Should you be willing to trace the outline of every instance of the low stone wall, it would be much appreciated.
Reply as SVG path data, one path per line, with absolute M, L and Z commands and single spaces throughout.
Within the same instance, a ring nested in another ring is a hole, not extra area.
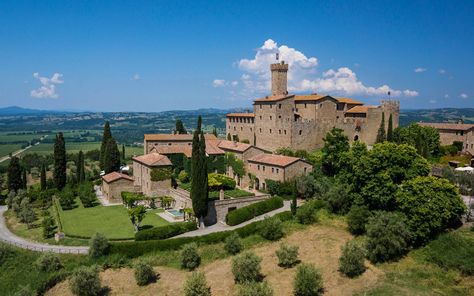
M 270 195 L 262 195 L 260 196 L 253 196 L 245 198 L 240 198 L 220 200 L 213 201 L 209 203 L 208 208 L 208 214 L 206 218 L 206 224 L 210 225 L 214 224 L 218 222 L 225 222 L 226 215 L 229 211 L 244 207 L 257 202 L 270 198 Z

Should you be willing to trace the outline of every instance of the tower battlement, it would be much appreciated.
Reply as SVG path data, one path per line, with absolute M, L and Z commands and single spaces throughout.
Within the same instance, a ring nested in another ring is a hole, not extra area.
M 271 87 L 272 93 L 273 96 L 280 95 L 284 95 L 288 94 L 287 89 L 287 80 L 288 64 L 286 64 L 283 60 L 281 63 L 277 63 L 273 64 L 270 65 L 272 79 L 272 83 Z

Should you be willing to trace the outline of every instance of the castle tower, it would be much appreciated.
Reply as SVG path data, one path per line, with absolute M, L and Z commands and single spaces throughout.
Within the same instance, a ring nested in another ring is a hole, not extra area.
M 281 63 L 279 63 L 271 64 L 270 70 L 271 69 L 272 82 L 271 91 L 273 96 L 278 95 L 284 95 L 288 94 L 287 87 L 287 80 L 288 64 L 285 64 L 283 60 Z

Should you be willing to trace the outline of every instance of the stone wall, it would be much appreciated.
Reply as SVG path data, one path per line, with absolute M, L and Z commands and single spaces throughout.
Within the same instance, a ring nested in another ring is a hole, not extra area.
M 254 118 L 247 116 L 228 116 L 226 119 L 226 126 L 227 130 L 226 139 L 229 133 L 233 141 L 233 137 L 237 135 L 239 139 L 239 141 L 248 140 L 250 144 L 254 144 L 254 132 L 255 134 L 254 125 Z
M 110 202 L 120 202 L 122 201 L 121 196 L 121 192 L 127 191 L 128 192 L 135 192 L 135 188 L 132 180 L 120 179 L 113 182 L 109 183 L 102 181 L 102 186 L 101 190 L 103 194 L 104 197 Z
M 142 193 L 146 196 L 160 196 L 167 195 L 171 186 L 171 179 L 160 181 L 151 181 L 151 172 L 152 168 L 142 164 L 134 160 L 133 165 L 133 169 L 134 185 L 140 188 Z
M 454 141 L 458 141 L 463 142 L 463 150 L 464 152 L 468 152 L 474 155 L 474 130 L 468 131 L 445 130 L 439 130 L 440 138 L 441 145 L 451 145 Z
M 254 196 L 246 198 L 239 198 L 233 199 L 219 200 L 213 201 L 208 204 L 208 215 L 205 219 L 208 225 L 214 224 L 218 222 L 224 222 L 227 214 L 229 210 L 233 210 L 244 207 L 257 202 L 270 198 L 270 195 L 262 195 L 260 196 Z

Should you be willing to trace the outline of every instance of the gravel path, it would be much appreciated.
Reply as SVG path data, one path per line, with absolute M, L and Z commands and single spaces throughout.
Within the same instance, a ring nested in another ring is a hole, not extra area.
M 52 245 L 33 242 L 17 236 L 11 232 L 7 227 L 5 223 L 4 214 L 8 207 L 4 206 L 0 206 L 0 241 L 25 249 L 43 252 L 47 252 L 49 251 L 57 253 L 87 254 L 89 248 L 85 246 L 70 246 Z

